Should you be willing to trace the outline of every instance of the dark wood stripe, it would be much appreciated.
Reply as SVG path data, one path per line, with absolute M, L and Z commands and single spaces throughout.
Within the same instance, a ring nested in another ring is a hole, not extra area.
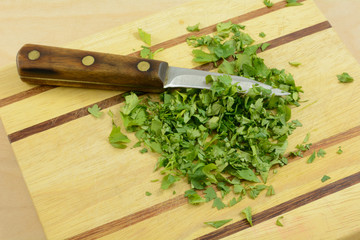
M 354 185 L 360 183 L 360 172 L 354 174 L 322 187 L 297 197 L 285 202 L 266 210 L 253 215 L 252 220 L 254 225 L 261 223 L 270 219 L 288 212 L 295 209 L 332 194 Z M 197 240 L 214 240 L 223 238 L 236 233 L 245 229 L 249 228 L 250 226 L 246 219 L 236 222 L 197 238 Z
M 71 239 L 95 239 L 123 229 L 127 227 L 143 221 L 149 218 L 159 215 L 164 212 L 177 208 L 187 203 L 187 199 L 181 195 L 177 197 L 155 205 L 135 213 L 97 227 L 70 238 Z M 328 195 L 349 187 L 360 182 L 360 172 L 344 178 L 318 189 L 312 191 L 259 213 L 253 216 L 253 223 L 257 224 L 268 219 L 306 204 Z M 360 136 L 360 125 L 344 132 L 329 137 L 313 144 L 313 148 L 304 154 L 311 154 L 314 149 L 319 148 L 323 148 L 325 149 L 355 137 Z M 242 230 L 249 226 L 246 220 L 242 220 L 234 223 L 235 232 L 231 232 L 232 227 L 224 227 L 227 229 L 224 233 L 219 231 L 224 231 L 223 228 L 203 236 L 206 239 L 216 239 L 218 233 L 222 238 L 225 233 L 229 235 Z M 295 157 L 292 161 L 300 159 Z M 215 234 L 210 236 L 207 236 L 210 234 Z
M 76 115 L 79 118 L 88 114 L 87 110 L 88 106 L 77 110 L 76 110 L 35 125 L 13 133 L 9 134 L 9 139 L 11 143 L 15 142 L 32 135 L 52 128 L 73 120 L 76 120 Z M 331 25 L 327 21 L 315 25 L 284 36 L 278 38 L 271 41 L 276 47 L 303 37 L 308 36 L 305 34 L 313 34 L 331 27 Z M 112 106 L 120 102 L 114 101 L 109 101 L 109 99 L 106 99 L 97 103 L 100 106 L 105 104 L 108 107 Z M 209 64 L 205 64 L 195 68 L 208 71 L 214 69 L 214 64 L 213 63 Z M 280 42 L 281 44 L 277 43 Z
M 216 24 L 203 28 L 198 32 L 189 33 L 160 43 L 152 46 L 151 49 L 153 51 L 160 48 L 169 48 L 185 42 L 188 37 L 193 36 L 200 36 L 212 33 L 216 30 Z M 226 22 L 230 21 L 237 24 L 260 16 L 279 10 L 285 7 L 285 1 L 279 2 L 274 4 L 271 8 L 264 7 L 247 13 L 224 21 L 222 22 Z M 31 97 L 56 87 L 43 86 L 39 86 L 29 90 L 21 92 L 3 99 L 0 99 L 0 107 Z M 139 56 L 141 51 L 137 51 L 127 55 L 131 56 Z M 302 2 L 306 0 L 298 0 Z
M 152 217 L 154 217 L 164 212 L 169 211 L 176 208 L 181 206 L 187 203 L 187 199 L 181 195 L 176 197 L 168 200 L 157 204 L 152 206 L 148 208 L 114 221 L 105 224 L 85 232 L 72 237 L 67 239 L 72 240 L 95 239 L 97 239 L 125 228 Z
M 56 87 L 54 86 L 37 86 L 26 91 L 20 92 L 18 93 L 2 99 L 0 99 L 0 108 L 5 106 L 22 100 L 36 95 L 47 91 L 52 89 Z
M 62 115 L 48 120 L 16 132 L 12 133 L 8 135 L 9 141 L 12 143 L 20 140 L 32 135 L 42 132 L 61 125 L 77 119 L 86 116 L 90 114 L 87 109 L 97 103 L 99 107 L 103 109 L 113 106 L 124 101 L 124 97 L 122 96 L 126 93 L 123 93 L 112 97 L 98 102 L 84 107 Z

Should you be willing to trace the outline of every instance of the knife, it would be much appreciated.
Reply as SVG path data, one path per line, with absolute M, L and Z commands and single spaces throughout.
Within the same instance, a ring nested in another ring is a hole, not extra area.
M 167 62 L 150 59 L 144 59 L 135 57 L 71 49 L 40 45 L 30 44 L 26 44 L 19 50 L 16 60 L 19 75 L 22 81 L 32 84 L 90 88 L 114 90 L 129 90 L 151 92 L 157 93 L 164 91 L 164 88 L 171 88 L 180 87 L 191 88 L 210 89 L 211 85 L 206 83 L 205 77 L 208 75 L 218 76 L 223 74 L 191 69 L 182 68 L 169 66 Z M 245 92 L 255 85 L 271 90 L 274 95 L 288 95 L 288 93 L 248 78 L 237 76 L 231 76 L 233 83 L 236 82 L 241 88 Z

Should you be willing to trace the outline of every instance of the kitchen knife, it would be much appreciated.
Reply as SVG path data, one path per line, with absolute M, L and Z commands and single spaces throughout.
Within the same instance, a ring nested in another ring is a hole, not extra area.
M 25 44 L 19 51 L 17 55 L 17 62 L 18 72 L 22 80 L 32 84 L 75 87 L 91 88 L 115 90 L 130 90 L 150 92 L 163 92 L 164 88 L 177 87 L 209 89 L 212 85 L 206 83 L 205 77 L 208 75 L 223 75 L 221 74 L 204 71 L 174 67 L 169 67 L 167 62 L 150 59 L 145 59 L 128 56 L 62 48 L 30 44 Z M 258 85 L 264 88 L 269 89 L 276 95 L 288 95 L 288 93 L 265 84 L 246 78 L 238 76 L 231 76 L 233 81 L 237 83 L 245 93 L 249 89 L 254 85 Z

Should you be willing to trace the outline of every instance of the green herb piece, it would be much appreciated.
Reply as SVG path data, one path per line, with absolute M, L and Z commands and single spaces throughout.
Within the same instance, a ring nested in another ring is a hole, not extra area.
M 138 151 L 143 154 L 148 152 L 148 149 L 146 148 L 144 148 Z
M 145 193 L 146 196 L 151 196 L 153 194 L 147 191 Z
M 99 110 L 101 110 L 97 104 L 93 105 L 93 106 L 88 108 L 88 112 L 93 116 L 96 118 L 100 118 L 101 117 L 103 113 Z
M 271 0 L 264 0 L 263 2 L 265 6 L 267 6 L 269 8 L 273 6 L 273 2 L 272 4 Z
M 151 44 L 151 34 L 148 33 L 144 31 L 140 28 L 138 28 L 138 32 L 141 40 L 145 43 L 150 46 Z
M 225 219 L 227 220 L 222 220 L 214 221 L 204 222 L 204 224 L 211 226 L 215 228 L 219 228 L 229 222 L 233 220 L 231 219 Z
M 122 149 L 126 148 L 126 144 L 124 143 L 129 143 L 130 141 L 130 139 L 125 135 L 121 133 L 121 128 L 114 125 L 112 130 L 108 138 L 110 143 L 113 147 Z
M 158 182 L 160 180 L 158 179 L 155 179 L 151 180 L 151 182 Z
M 286 7 L 292 6 L 296 6 L 303 5 L 302 3 L 296 2 L 299 0 L 286 0 L 287 4 L 286 3 Z
M 343 149 L 342 151 L 341 146 L 339 146 L 337 152 L 337 154 L 342 154 L 343 153 Z
M 279 217 L 278 217 L 276 221 L 276 225 L 279 226 L 283 227 L 283 224 L 279 221 L 281 220 L 285 217 L 281 216 Z
M 317 153 L 317 157 L 324 157 L 326 153 L 323 149 L 320 148 Z
M 268 43 L 263 43 L 261 46 L 261 50 L 264 51 L 266 51 L 264 50 L 270 46 L 270 44 Z
M 278 172 L 277 168 L 276 170 L 275 168 L 273 171 L 273 174 L 277 174 Z
M 250 225 L 253 226 L 252 219 L 251 207 L 249 206 L 243 210 L 242 211 L 242 212 L 245 216 Z
M 296 61 L 292 62 L 289 62 L 290 65 L 296 67 L 297 67 L 302 64 L 299 62 L 294 62 Z
M 263 38 L 267 35 L 263 32 L 261 32 L 260 34 L 259 32 L 259 37 Z
M 213 207 L 215 207 L 219 210 L 223 209 L 223 207 L 224 209 L 226 205 L 224 204 L 220 198 L 216 197 L 213 202 L 212 208 Z
M 173 192 L 173 195 L 177 194 L 176 193 L 175 189 Z
M 270 196 L 275 195 L 275 191 L 272 185 L 271 185 L 267 187 L 267 191 L 266 196 Z
M 199 195 L 194 189 L 191 189 L 186 191 L 184 196 L 188 198 L 188 202 L 191 204 L 195 205 L 205 202 L 206 200 Z
M 321 182 L 324 182 L 330 179 L 330 177 L 326 175 L 324 175 L 321 180 Z
M 165 176 L 164 176 L 161 184 L 161 188 L 163 189 L 167 189 L 177 181 L 180 180 L 179 178 L 170 174 L 169 174 Z
M 192 32 L 196 31 L 200 31 L 199 27 L 200 23 L 196 23 L 198 24 L 192 26 L 188 26 L 186 29 L 188 30 L 186 31 Z
M 316 156 L 314 151 L 313 154 L 308 158 L 307 163 L 312 163 L 315 159 Z
M 303 142 L 303 143 L 307 143 L 308 142 L 310 137 L 310 133 L 307 133 L 307 134 L 304 139 Z
M 354 79 L 346 72 L 344 72 L 340 75 L 337 75 L 338 80 L 343 83 L 346 83 L 353 82 Z
M 219 58 L 213 53 L 207 53 L 201 50 L 197 49 L 193 50 L 192 52 L 194 56 L 194 59 L 192 59 L 196 62 L 201 63 L 216 62 Z
M 231 207 L 238 203 L 238 202 L 234 196 L 229 202 L 228 205 L 228 207 Z
M 108 115 L 112 118 L 114 118 L 114 114 L 110 109 L 108 112 Z
M 211 187 L 207 187 L 209 188 L 206 188 L 205 192 L 204 190 L 206 202 L 210 201 L 216 198 L 217 198 L 217 196 L 215 190 Z
M 246 193 L 246 191 L 244 187 L 238 184 L 234 185 L 234 186 L 233 190 L 235 194 L 245 195 Z
M 142 50 L 140 52 L 140 56 L 143 58 L 154 59 L 155 54 L 156 54 L 161 51 L 165 49 L 164 48 L 160 48 L 158 49 L 154 52 L 152 52 L 150 48 L 145 46 L 141 46 L 142 48 Z
M 250 189 L 249 194 L 250 198 L 254 199 L 259 195 L 261 191 L 265 190 L 268 187 L 265 185 L 255 185 L 257 186 L 252 186 L 248 189 Z

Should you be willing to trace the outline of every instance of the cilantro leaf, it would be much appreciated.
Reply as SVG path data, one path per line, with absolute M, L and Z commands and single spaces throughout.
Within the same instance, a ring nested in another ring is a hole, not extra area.
M 229 202 L 228 205 L 228 207 L 231 207 L 238 203 L 238 202 L 234 196 Z
M 302 3 L 296 2 L 299 0 L 286 0 L 287 4 L 286 3 L 286 7 L 292 6 L 296 6 L 303 5 Z
M 196 49 L 192 51 L 194 57 L 193 61 L 200 63 L 216 62 L 218 59 L 218 57 L 213 53 L 205 53 L 204 51 L 197 49 Z
M 320 148 L 317 153 L 317 157 L 324 157 L 326 153 L 323 149 Z
M 268 43 L 263 43 L 261 46 L 261 50 L 264 51 L 266 51 L 264 50 L 270 46 L 270 44 Z
M 93 116 L 96 118 L 100 118 L 101 117 L 103 113 L 99 110 L 101 110 L 97 104 L 93 105 L 93 106 L 88 108 L 88 112 Z
M 131 94 L 126 96 L 125 99 L 125 105 L 122 111 L 123 114 L 128 115 L 131 113 L 131 112 L 139 103 L 140 102 L 136 94 L 132 92 L 131 93 Z
M 269 187 L 268 185 L 268 189 L 266 195 L 266 196 L 270 196 L 275 195 L 275 191 L 272 185 L 270 185 Z
M 308 158 L 307 163 L 312 163 L 315 159 L 316 155 L 315 157 L 315 152 L 313 152 L 313 154 Z
M 245 216 L 250 225 L 253 226 L 252 219 L 251 207 L 249 205 L 248 207 L 242 210 L 242 212 Z
M 255 186 L 251 186 L 250 189 L 249 194 L 250 198 L 255 199 L 260 193 L 262 191 L 268 187 L 265 185 L 257 185 Z
M 200 31 L 199 27 L 200 23 L 198 23 L 192 26 L 188 26 L 187 29 L 186 27 L 187 31 L 192 32 L 196 31 Z
M 278 217 L 276 221 L 276 225 L 279 226 L 283 227 L 283 224 L 279 221 L 281 220 L 285 217 L 281 216 L 279 217 Z
M 204 224 L 211 226 L 215 228 L 219 228 L 229 222 L 233 220 L 231 219 L 225 219 L 227 220 L 222 220 L 214 221 L 204 222 Z
M 337 154 L 342 154 L 343 153 L 343 149 L 342 151 L 341 146 L 339 146 L 337 152 Z
M 256 182 L 260 182 L 260 180 L 259 180 L 251 169 L 246 169 L 242 170 L 238 170 L 236 171 L 236 175 L 239 179 L 243 179 L 249 181 Z
M 223 207 L 224 209 L 226 205 L 224 204 L 220 198 L 216 197 L 213 202 L 213 203 L 212 207 L 214 208 L 215 207 L 219 210 L 223 209 Z
M 148 151 L 148 149 L 144 148 L 138 151 L 143 154 L 143 153 L 147 153 Z
M 290 65 L 296 67 L 297 67 L 302 64 L 299 62 L 294 62 L 296 61 L 292 62 L 289 62 Z
M 184 196 L 188 198 L 188 202 L 191 204 L 197 205 L 198 204 L 205 202 L 206 200 L 199 195 L 195 190 L 191 189 L 186 191 Z
M 121 133 L 121 128 L 114 125 L 112 130 L 108 138 L 111 145 L 116 148 L 122 148 L 120 149 L 126 148 L 126 147 L 125 143 L 129 143 L 130 141 L 130 139 L 125 135 Z
M 259 37 L 263 38 L 267 35 L 263 32 L 261 32 L 260 34 L 259 32 Z
M 160 48 L 158 49 L 154 52 L 152 52 L 150 48 L 145 46 L 141 46 L 142 48 L 142 50 L 140 52 L 140 56 L 143 58 L 154 59 L 155 54 L 156 54 L 161 51 L 165 49 L 164 48 Z
M 348 83 L 353 82 L 354 79 L 346 72 L 344 72 L 340 75 L 337 75 L 338 80 L 342 83 Z
M 151 35 L 148 33 L 144 31 L 140 28 L 138 28 L 138 32 L 141 40 L 145 43 L 150 46 L 151 44 Z
M 146 196 L 151 196 L 153 194 L 147 191 L 145 193 Z
M 326 175 L 324 175 L 321 180 L 321 182 L 324 182 L 330 179 L 330 177 Z
M 162 180 L 161 187 L 163 189 L 167 189 L 177 181 L 181 180 L 177 177 L 170 174 L 169 174 L 165 176 L 164 176 Z
M 267 6 L 269 8 L 273 6 L 273 2 L 272 4 L 271 0 L 264 0 L 263 2 L 265 6 Z

